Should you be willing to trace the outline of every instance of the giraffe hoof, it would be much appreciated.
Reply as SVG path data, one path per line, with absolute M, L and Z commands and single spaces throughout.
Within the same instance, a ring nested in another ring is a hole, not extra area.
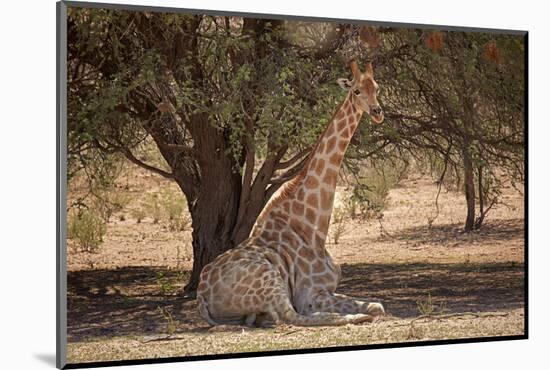
M 378 303 L 369 303 L 367 307 L 367 314 L 374 316 L 381 316 L 385 315 L 385 310 L 382 304 Z

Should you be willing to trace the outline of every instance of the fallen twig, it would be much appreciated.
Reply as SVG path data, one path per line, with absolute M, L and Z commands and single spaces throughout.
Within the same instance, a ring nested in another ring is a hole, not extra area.
M 464 316 L 473 316 L 477 318 L 492 317 L 504 317 L 510 315 L 507 313 L 483 314 L 481 313 L 452 313 L 454 314 L 431 315 L 423 315 L 416 318 L 411 321 L 411 323 L 417 321 L 424 319 L 431 320 L 442 320 L 450 318 L 460 318 Z
M 494 314 L 489 313 L 485 314 L 481 313 L 451 313 L 453 314 L 430 315 L 423 315 L 415 318 L 410 321 L 401 324 L 393 325 L 393 327 L 407 327 L 421 320 L 431 321 L 436 320 L 443 320 L 451 318 L 466 319 L 465 315 L 466 316 L 472 316 L 476 318 L 495 317 L 504 317 L 509 316 L 509 313 L 492 313 Z
M 179 335 L 163 334 L 165 335 L 160 335 L 148 337 L 142 340 L 137 340 L 143 343 L 147 343 L 157 341 L 162 341 L 173 340 L 184 339 L 184 336 Z

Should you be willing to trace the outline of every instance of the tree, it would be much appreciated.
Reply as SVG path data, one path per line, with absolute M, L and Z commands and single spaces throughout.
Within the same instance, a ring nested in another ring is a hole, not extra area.
M 177 183 L 184 194 L 192 217 L 194 262 L 191 278 L 185 289 L 190 292 L 196 288 L 201 268 L 218 255 L 243 241 L 248 235 L 260 211 L 273 193 L 301 169 L 314 142 L 335 105 L 336 79 L 331 73 L 340 63 L 331 55 L 345 29 L 332 25 L 317 30 L 313 24 L 301 23 L 288 28 L 284 22 L 275 20 L 70 8 L 68 23 L 68 111 L 69 177 L 86 167 L 93 158 L 121 154 L 131 162 Z M 160 166 L 144 160 L 142 152 L 150 143 L 155 145 L 165 162 Z M 325 41 L 307 44 L 308 34 L 325 34 Z
M 402 157 L 405 153 L 423 162 L 427 159 L 437 174 L 439 186 L 451 175 L 463 187 L 467 205 L 467 213 L 464 227 L 467 232 L 480 227 L 487 213 L 499 200 L 501 172 L 518 181 L 523 181 L 524 129 L 524 91 L 523 38 L 519 36 L 468 32 L 447 32 L 380 28 L 381 49 L 375 57 L 380 83 L 385 88 L 381 100 L 385 103 L 386 119 L 393 125 L 385 125 L 367 141 L 370 151 L 381 143 L 383 147 L 389 148 Z M 476 218 L 476 199 L 479 206 L 479 211 Z

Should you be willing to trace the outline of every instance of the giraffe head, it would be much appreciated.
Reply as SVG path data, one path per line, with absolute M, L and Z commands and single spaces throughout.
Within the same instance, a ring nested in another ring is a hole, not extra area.
M 361 72 L 356 62 L 352 61 L 351 66 L 351 70 L 353 74 L 353 80 L 349 80 L 344 78 L 337 79 L 339 84 L 344 90 L 351 92 L 351 99 L 356 108 L 364 112 L 368 112 L 373 121 L 380 124 L 384 119 L 384 115 L 382 109 L 379 104 L 377 98 L 379 87 L 374 79 L 372 63 L 367 62 L 364 74 Z

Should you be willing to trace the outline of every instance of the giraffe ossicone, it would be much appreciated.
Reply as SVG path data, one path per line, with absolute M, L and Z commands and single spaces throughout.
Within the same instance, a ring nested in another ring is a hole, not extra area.
M 224 253 L 203 268 L 197 291 L 197 297 L 200 315 L 211 325 L 234 323 L 234 324 L 261 325 L 284 323 L 303 326 L 324 325 L 342 325 L 350 323 L 372 322 L 375 318 L 386 313 L 380 303 L 372 303 L 335 293 L 338 284 L 341 278 L 341 271 L 328 252 L 325 246 L 333 205 L 338 174 L 345 152 L 363 113 L 367 112 L 374 122 L 382 123 L 384 116 L 377 99 L 378 85 L 374 79 L 372 64 L 367 62 L 365 72 L 361 72 L 356 62 L 351 62 L 353 80 L 339 79 L 337 83 L 348 92 L 346 98 L 339 106 L 315 145 L 302 171 L 278 190 L 259 215 L 248 239 L 236 247 Z

